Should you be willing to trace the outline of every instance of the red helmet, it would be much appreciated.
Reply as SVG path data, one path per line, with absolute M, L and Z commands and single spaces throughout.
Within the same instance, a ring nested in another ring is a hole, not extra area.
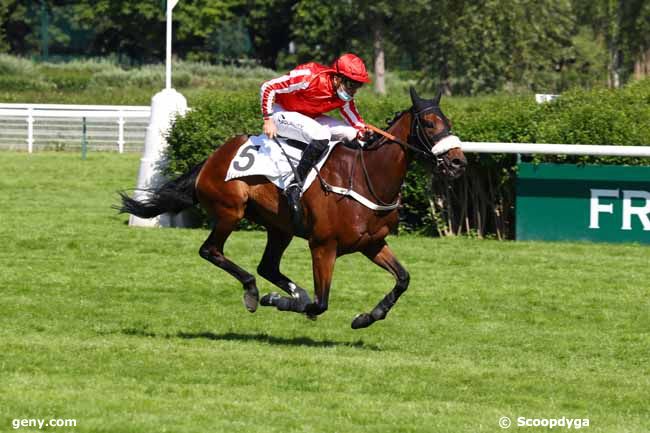
M 352 80 L 364 83 L 369 83 L 370 81 L 366 68 L 362 59 L 355 55 L 350 53 L 348 53 L 341 56 L 334 62 L 333 67 L 338 73 Z

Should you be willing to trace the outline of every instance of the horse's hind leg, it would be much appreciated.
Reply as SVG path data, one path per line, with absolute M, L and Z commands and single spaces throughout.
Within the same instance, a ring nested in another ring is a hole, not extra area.
M 374 245 L 362 252 L 376 264 L 390 272 L 396 278 L 396 284 L 392 290 L 384 297 L 370 313 L 363 313 L 356 316 L 351 325 L 353 329 L 365 328 L 371 325 L 378 320 L 383 320 L 402 294 L 407 290 L 409 284 L 410 278 L 409 274 L 406 270 L 399 262 L 392 251 L 383 240 L 381 242 Z
M 252 313 L 256 311 L 259 297 L 255 277 L 224 256 L 224 245 L 227 238 L 231 234 L 240 218 L 231 218 L 222 215 L 209 236 L 200 248 L 199 253 L 201 257 L 220 268 L 224 270 L 241 282 L 244 289 L 244 304 L 247 310 Z
M 292 239 L 292 235 L 283 232 L 273 228 L 269 228 L 267 232 L 267 244 L 261 261 L 257 269 L 258 274 L 272 283 L 290 295 L 290 297 L 283 297 L 276 293 L 271 293 L 263 296 L 260 302 L 262 306 L 275 306 L 280 310 L 302 312 L 307 304 L 311 303 L 311 299 L 306 291 L 280 272 L 280 263 L 282 256 Z

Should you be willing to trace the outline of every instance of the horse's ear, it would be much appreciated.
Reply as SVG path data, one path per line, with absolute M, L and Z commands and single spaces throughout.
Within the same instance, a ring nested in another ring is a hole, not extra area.
M 436 95 L 432 102 L 436 105 L 439 105 L 443 92 L 443 90 L 442 86 L 440 86 Z
M 420 100 L 420 98 L 417 93 L 414 87 L 412 86 L 410 86 L 410 94 L 412 102 L 414 106 L 417 105 Z

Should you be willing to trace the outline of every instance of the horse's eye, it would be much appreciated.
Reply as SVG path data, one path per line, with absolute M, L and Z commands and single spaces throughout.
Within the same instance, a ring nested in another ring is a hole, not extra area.
M 435 122 L 427 120 L 425 120 L 422 122 L 425 127 L 434 129 L 436 125 L 435 126 Z

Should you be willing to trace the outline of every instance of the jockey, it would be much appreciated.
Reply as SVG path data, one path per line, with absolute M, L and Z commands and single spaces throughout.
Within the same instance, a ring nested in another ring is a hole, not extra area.
M 266 82 L 261 87 L 261 107 L 264 120 L 263 132 L 272 140 L 276 135 L 303 142 L 307 144 L 296 170 L 297 178 L 285 189 L 294 225 L 300 223 L 302 216 L 300 205 L 300 197 L 304 181 L 312 167 L 321 159 L 328 147 L 330 140 L 342 140 L 349 141 L 366 137 L 367 129 L 355 106 L 353 98 L 358 89 L 365 83 L 371 82 L 362 59 L 353 54 L 344 54 L 335 61 L 331 67 L 312 62 L 298 66 L 286 75 Z M 337 108 L 339 109 L 345 123 L 323 114 Z

